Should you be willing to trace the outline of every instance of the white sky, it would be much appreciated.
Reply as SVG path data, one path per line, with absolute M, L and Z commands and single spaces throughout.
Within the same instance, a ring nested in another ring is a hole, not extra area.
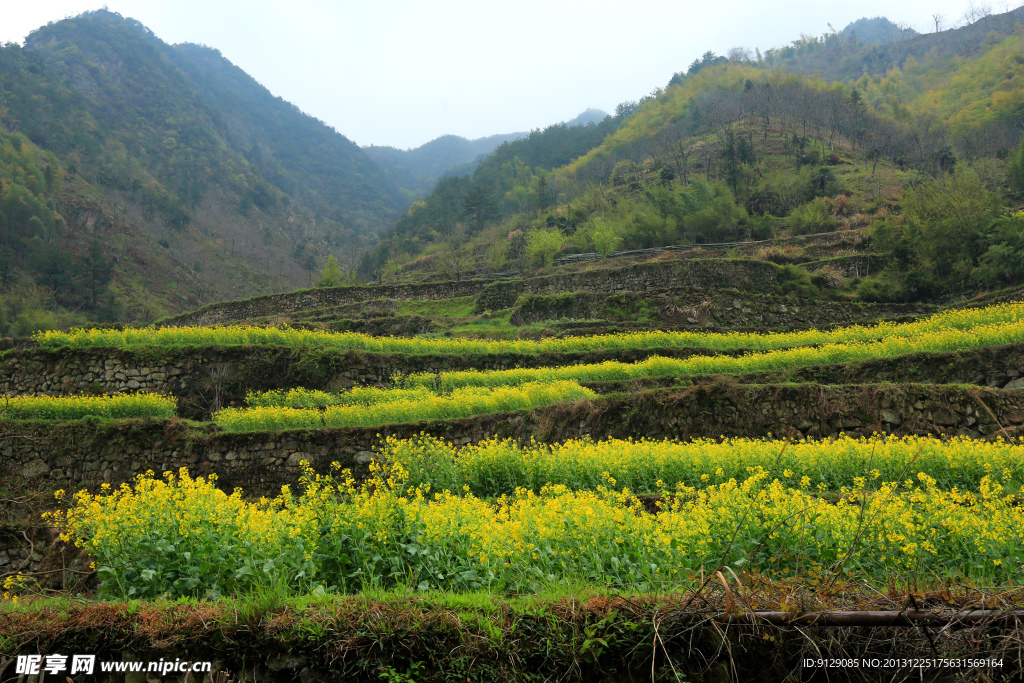
M 721 54 L 736 46 L 767 48 L 786 44 L 803 33 L 821 35 L 829 22 L 838 30 L 857 18 L 882 15 L 925 32 L 933 29 L 932 13 L 942 13 L 950 24 L 958 21 L 971 0 L 860 0 L 856 3 L 831 0 L 760 1 L 652 0 L 521 0 L 505 3 L 482 0 L 109 0 L 4 0 L 0 18 L 0 42 L 22 42 L 28 33 L 46 23 L 102 6 L 142 22 L 167 43 L 196 42 L 214 47 L 273 92 L 329 124 L 360 145 L 379 144 L 409 149 L 449 132 L 470 138 L 537 128 L 571 118 L 590 106 L 612 112 L 619 102 L 638 99 L 661 85 L 709 49 Z M 1020 4 L 1019 0 L 974 0 L 1000 13 Z

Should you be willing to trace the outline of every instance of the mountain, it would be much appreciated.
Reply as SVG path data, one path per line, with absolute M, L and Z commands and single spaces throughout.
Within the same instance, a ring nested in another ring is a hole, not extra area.
M 863 19 L 848 26 L 841 32 L 827 33 L 819 37 L 806 35 L 786 46 L 764 50 L 761 59 L 763 65 L 772 68 L 784 68 L 789 72 L 810 75 L 817 73 L 831 81 L 859 79 L 862 75 L 883 76 L 894 67 L 901 68 L 911 59 L 918 63 L 936 57 L 947 59 L 968 58 L 985 50 L 990 45 L 1015 32 L 1018 25 L 1024 23 L 1024 7 L 999 14 L 990 14 L 988 9 L 972 5 L 969 14 L 971 22 L 959 27 L 919 35 L 911 29 L 900 31 L 899 27 L 885 18 Z
M 140 23 L 104 9 L 43 26 L 28 37 L 23 48 L 12 43 L 0 47 L 0 124 L 7 153 L 0 155 L 0 176 L 8 179 L 0 196 L 3 292 L 0 307 L 16 333 L 44 324 L 23 318 L 24 309 L 77 310 L 77 320 L 145 320 L 211 300 L 307 286 L 313 273 L 331 252 L 337 254 L 347 268 L 408 201 L 384 171 L 347 138 L 271 93 L 215 50 L 200 45 L 167 45 Z M 55 276 L 54 270 L 88 271 L 89 250 L 111 267 L 103 293 L 82 301 L 80 282 Z M 23 192 L 35 200 L 33 211 L 24 212 Z M 24 167 L 31 160 L 39 174 Z
M 863 45 L 834 31 L 819 38 L 806 36 L 783 48 L 721 57 L 709 52 L 640 102 L 620 105 L 615 116 L 587 126 L 557 126 L 502 145 L 480 163 L 471 177 L 446 178 L 422 201 L 416 202 L 360 263 L 359 275 L 387 279 L 459 278 L 471 274 L 550 267 L 558 253 L 608 254 L 615 251 L 798 238 L 845 230 L 867 253 L 843 252 L 838 259 L 871 257 L 870 277 L 855 266 L 849 279 L 840 272 L 840 262 L 792 243 L 759 247 L 755 257 L 785 263 L 816 262 L 822 273 L 802 284 L 794 277 L 791 292 L 818 297 L 817 287 L 833 290 L 832 295 L 875 301 L 900 301 L 957 295 L 975 286 L 1024 282 L 1024 212 L 1003 211 L 1024 197 L 1024 29 L 1024 8 L 981 18 L 970 25 L 891 43 Z
M 503 143 L 527 137 L 530 133 L 519 133 L 499 134 L 471 140 L 455 135 L 445 135 L 414 149 L 402 150 L 387 146 L 370 146 L 363 148 L 367 155 L 380 166 L 410 199 L 419 199 L 430 193 L 438 180 L 445 175 L 471 175 L 482 160 Z M 602 121 L 609 115 L 599 109 L 589 108 L 574 118 L 559 125 L 572 126 L 581 126 Z
M 595 108 L 588 108 L 572 119 L 563 123 L 568 126 L 586 125 L 590 123 L 600 123 L 609 115 L 605 112 Z
M 889 44 L 899 42 L 919 35 L 917 31 L 910 27 L 900 26 L 884 17 L 876 17 L 874 18 L 862 18 L 849 24 L 841 31 L 841 35 L 848 38 L 856 38 L 860 44 Z
M 419 198 L 428 194 L 440 177 L 452 169 L 472 162 L 494 150 L 500 143 L 527 136 L 523 133 L 499 134 L 471 140 L 455 135 L 442 136 L 413 149 L 403 150 L 387 146 L 369 146 L 362 149 L 366 155 L 380 166 L 409 198 Z
M 422 200 L 415 202 L 383 239 L 362 257 L 357 273 L 364 279 L 382 276 L 417 258 L 430 246 L 442 242 L 454 243 L 477 236 L 487 226 L 520 212 L 544 210 L 550 205 L 554 190 L 547 182 L 551 170 L 569 163 L 598 146 L 619 127 L 634 110 L 636 104 L 621 105 L 615 116 L 601 115 L 598 124 L 592 121 L 604 112 L 590 109 L 573 120 L 591 120 L 585 124 L 559 123 L 517 139 L 504 141 L 484 158 L 451 170 L 439 180 L 431 193 Z

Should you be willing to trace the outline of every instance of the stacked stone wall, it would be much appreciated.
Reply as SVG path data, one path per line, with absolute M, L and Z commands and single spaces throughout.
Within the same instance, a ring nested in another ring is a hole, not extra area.
M 583 292 L 605 294 L 689 287 L 712 291 L 716 289 L 738 289 L 750 292 L 771 292 L 779 282 L 780 267 L 768 262 L 734 259 L 705 259 L 701 260 L 664 260 L 647 262 L 615 269 L 600 269 L 519 280 L 492 282 L 477 296 L 476 311 L 511 309 L 520 296 L 535 294 L 553 294 L 563 292 Z
M 871 324 L 877 321 L 917 317 L 933 313 L 936 307 L 926 304 L 875 304 L 856 302 L 798 299 L 728 290 L 709 290 L 686 287 L 682 288 L 625 292 L 611 295 L 579 292 L 550 295 L 521 296 L 514 309 L 523 323 L 563 319 L 590 319 L 631 321 L 646 317 L 661 326 L 725 329 L 799 329 L 832 325 Z

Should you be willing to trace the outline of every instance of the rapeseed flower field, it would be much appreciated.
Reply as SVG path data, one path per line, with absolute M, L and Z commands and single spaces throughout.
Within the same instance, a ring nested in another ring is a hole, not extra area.
M 927 332 L 913 337 L 888 337 L 874 341 L 854 341 L 843 343 L 831 343 L 815 347 L 799 347 L 746 354 L 738 357 L 696 355 L 685 358 L 671 358 L 655 356 L 633 363 L 614 361 L 564 366 L 483 371 L 471 370 L 436 373 L 414 373 L 404 379 L 407 387 L 427 387 L 445 391 L 468 386 L 511 386 L 526 382 L 556 381 L 570 378 L 580 381 L 623 381 L 635 379 L 694 375 L 781 371 L 801 367 L 889 358 L 917 352 L 950 352 L 1021 342 L 1024 338 L 1024 320 L 979 326 L 965 330 L 951 329 Z
M 1016 441 L 985 441 L 962 437 L 947 439 L 920 436 L 856 438 L 844 436 L 836 439 L 788 441 L 742 438 L 695 441 L 611 439 L 575 439 L 553 444 L 535 443 L 521 445 L 513 440 L 496 438 L 460 447 L 434 437 L 424 435 L 411 439 L 387 438 L 380 453 L 383 460 L 401 465 L 410 485 L 439 490 L 465 490 L 481 497 L 497 497 L 522 489 L 538 492 L 545 486 L 562 485 L 574 490 L 594 490 L 600 487 L 657 495 L 684 485 L 701 489 L 733 479 L 743 481 L 756 471 L 772 471 L 783 482 L 803 489 L 836 492 L 843 489 L 878 490 L 887 482 L 907 480 L 926 472 L 941 488 L 977 491 L 984 477 L 997 477 L 1010 492 L 1019 492 L 1024 484 L 1024 443 Z
M 920 471 L 909 482 L 883 482 L 867 496 L 857 485 L 831 501 L 818 492 L 756 466 L 742 482 L 733 478 L 699 488 L 680 483 L 664 493 L 655 512 L 645 512 L 630 489 L 574 490 L 562 484 L 548 484 L 536 492 L 522 488 L 496 498 L 481 498 L 466 490 L 433 491 L 428 485 L 412 486 L 402 465 L 377 463 L 371 480 L 360 486 L 349 474 L 317 475 L 307 469 L 296 494 L 286 487 L 275 500 L 246 501 L 238 490 L 231 494 L 216 489 L 214 481 L 190 477 L 186 471 L 156 479 L 149 473 L 113 491 L 75 494 L 68 509 L 51 516 L 68 538 L 97 557 L 103 594 L 116 597 L 209 596 L 283 583 L 300 590 L 358 591 L 367 588 L 405 586 L 414 589 L 525 591 L 572 579 L 642 591 L 691 579 L 704 567 L 728 566 L 770 575 L 797 573 L 818 579 L 851 571 L 883 585 L 895 578 L 995 582 L 1020 580 L 1024 548 L 1024 512 L 998 476 L 983 476 L 975 491 L 940 488 L 935 479 Z
M 115 419 L 145 417 L 170 417 L 174 415 L 177 401 L 174 397 L 141 392 L 140 393 L 93 396 L 80 395 L 76 396 L 22 396 L 7 398 L 0 398 L 0 415 L 3 419 L 26 420 L 74 420 L 89 416 Z

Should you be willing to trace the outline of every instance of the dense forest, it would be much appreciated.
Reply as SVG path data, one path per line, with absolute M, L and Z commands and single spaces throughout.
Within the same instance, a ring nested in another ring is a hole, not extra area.
M 977 287 L 1014 284 L 1024 278 L 1024 214 L 1011 211 L 1024 187 L 1024 153 L 1020 133 L 1024 118 L 1024 9 L 983 18 L 960 28 L 923 35 L 902 31 L 893 40 L 859 43 L 858 31 L 887 29 L 879 20 L 866 20 L 850 29 L 763 52 L 737 48 L 724 57 L 708 52 L 640 102 L 626 104 L 601 124 L 578 128 L 554 127 L 501 146 L 469 176 L 444 178 L 430 196 L 414 204 L 385 240 L 363 257 L 359 274 L 380 279 L 433 270 L 440 277 L 543 267 L 560 253 L 614 251 L 677 244 L 716 243 L 848 230 L 862 233 L 883 269 L 856 283 L 854 294 L 866 300 L 908 300 L 945 295 Z M 817 64 L 848 70 L 852 62 L 875 64 L 848 79 L 793 73 Z M 891 61 L 886 69 L 871 61 L 883 54 Z

